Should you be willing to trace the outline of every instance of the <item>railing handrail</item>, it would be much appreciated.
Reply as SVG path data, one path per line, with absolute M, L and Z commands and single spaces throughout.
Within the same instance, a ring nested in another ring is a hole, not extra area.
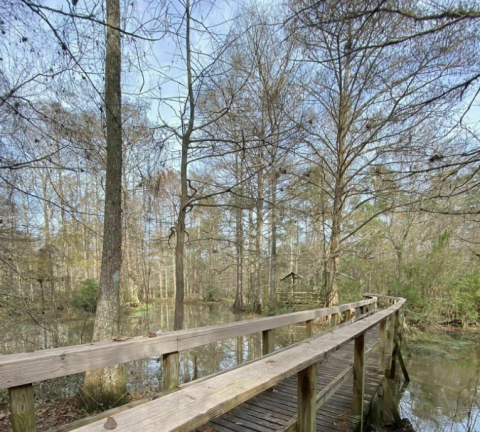
M 374 298 L 380 299 L 384 298 L 384 299 L 400 301 L 401 300 L 405 300 L 404 298 L 396 296 L 391 296 L 373 293 L 364 293 L 362 296 L 366 298 Z
M 177 331 L 160 334 L 156 337 L 135 337 L 121 342 L 109 341 L 50 349 L 28 353 L 23 353 L 0 356 L 0 389 L 14 387 L 100 368 L 193 348 L 239 336 L 270 330 L 280 327 L 299 323 L 344 312 L 371 304 L 376 303 L 376 297 L 361 301 L 328 308 L 322 308 L 269 317 L 260 318 Z
M 296 373 L 303 373 L 330 354 L 355 339 L 354 386 L 354 405 L 360 400 L 360 413 L 363 417 L 363 396 L 364 386 L 363 381 L 365 352 L 364 343 L 364 336 L 367 331 L 384 322 L 393 315 L 397 316 L 406 299 L 398 298 L 397 302 L 388 308 L 366 318 L 318 337 L 313 337 L 294 347 L 272 355 L 266 358 L 231 371 L 181 390 L 127 411 L 122 412 L 115 416 L 117 432 L 130 432 L 139 430 L 143 432 L 156 431 L 168 432 L 192 430 L 225 413 L 244 402 Z M 105 420 L 100 420 L 75 430 L 79 432 L 102 432 Z M 297 409 L 304 415 L 299 421 L 314 419 L 315 415 L 310 405 L 308 413 L 300 411 L 305 407 Z M 300 430 L 315 430 L 302 424 Z M 311 405 L 313 396 L 309 393 L 308 398 Z M 315 372 L 311 375 L 315 381 Z M 303 384 L 299 382 L 299 391 Z M 315 402 L 315 391 L 313 397 Z

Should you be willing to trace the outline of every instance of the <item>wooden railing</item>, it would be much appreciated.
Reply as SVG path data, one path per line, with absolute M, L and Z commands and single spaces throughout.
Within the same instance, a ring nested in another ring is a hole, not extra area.
M 199 426 L 295 373 L 299 373 L 300 382 L 311 382 L 316 362 L 355 338 L 356 347 L 353 368 L 356 397 L 354 403 L 356 412 L 362 412 L 363 372 L 365 355 L 364 338 L 365 332 L 377 324 L 381 324 L 379 347 L 385 347 L 392 352 L 399 325 L 390 326 L 388 343 L 384 329 L 382 337 L 382 324 L 389 318 L 397 321 L 404 299 L 398 299 L 396 304 L 383 311 L 376 313 L 377 297 L 369 294 L 365 300 L 335 307 L 314 310 L 160 334 L 156 337 L 137 337 L 121 342 L 110 341 L 0 357 L 0 388 L 9 388 L 11 420 L 14 432 L 36 432 L 35 421 L 33 383 L 40 381 L 163 354 L 164 378 L 164 390 L 171 390 L 162 397 L 124 411 L 117 409 L 117 431 L 161 430 L 170 431 L 187 431 Z M 264 357 L 260 359 L 179 387 L 178 356 L 180 351 L 239 336 L 255 333 L 262 331 Z M 301 432 L 310 431 L 307 425 L 320 402 L 328 399 L 328 395 L 350 376 L 350 371 L 343 374 L 327 392 L 299 395 L 299 413 L 296 422 Z M 302 323 L 306 323 L 306 335 L 309 339 L 273 353 L 273 328 Z M 325 333 L 312 337 L 312 322 L 318 318 L 329 318 L 333 316 L 339 325 Z M 81 420 L 77 425 L 81 431 L 104 431 L 103 425 L 108 412 L 94 418 Z
M 321 294 L 318 292 L 278 292 L 277 295 L 277 301 L 281 303 L 290 304 L 314 304 L 320 302 L 321 298 Z

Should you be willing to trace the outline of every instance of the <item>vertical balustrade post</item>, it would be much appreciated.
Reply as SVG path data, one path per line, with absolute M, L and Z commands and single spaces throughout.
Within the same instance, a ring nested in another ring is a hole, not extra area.
M 316 371 L 317 365 L 313 364 L 297 374 L 298 379 L 297 390 L 297 432 L 316 432 Z
M 363 417 L 364 395 L 365 369 L 365 334 L 361 334 L 355 339 L 354 350 L 353 380 L 353 410 L 354 414 L 359 415 L 360 419 L 361 431 L 363 431 Z
M 306 337 L 309 338 L 313 336 L 313 320 L 307 320 L 306 323 Z
M 179 352 L 172 352 L 174 353 L 163 354 L 163 378 L 164 386 L 163 390 L 169 390 L 178 386 L 179 384 Z
M 273 352 L 274 350 L 274 335 L 273 330 L 264 330 L 266 331 L 262 331 L 262 355 L 266 355 Z
M 347 309 L 349 310 L 346 310 L 345 315 L 345 321 L 349 321 L 351 318 L 351 309 Z
M 386 324 L 387 324 L 386 320 L 384 320 L 380 322 L 379 331 L 379 337 L 378 360 L 378 372 L 380 373 L 384 373 L 385 371 L 385 360 L 386 336 Z
M 10 410 L 10 418 L 13 432 L 36 432 L 34 402 L 34 393 L 32 384 L 28 384 L 9 388 Z

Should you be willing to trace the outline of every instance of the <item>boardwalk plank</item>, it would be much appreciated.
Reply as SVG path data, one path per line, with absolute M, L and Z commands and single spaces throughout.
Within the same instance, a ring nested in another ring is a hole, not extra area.
M 296 414 L 297 400 L 297 377 L 293 376 L 274 387 L 258 395 L 217 419 L 211 422 L 212 426 L 221 424 L 225 429 L 220 432 L 241 432 L 282 430 L 284 425 Z M 352 407 L 353 395 L 353 379 L 349 378 L 340 388 L 330 400 L 317 411 L 316 423 L 318 432 L 334 431 L 339 432 L 350 432 L 355 430 L 359 422 L 359 416 L 354 415 Z M 347 367 L 352 363 L 353 343 L 349 343 L 333 354 L 317 366 L 317 392 L 321 391 Z M 375 393 L 383 380 L 383 375 L 378 373 L 378 356 L 375 352 L 366 362 L 365 375 L 365 391 L 364 398 L 366 406 L 369 406 Z M 379 335 L 377 327 L 366 334 L 367 349 L 373 346 Z M 232 419 L 241 419 L 236 423 Z

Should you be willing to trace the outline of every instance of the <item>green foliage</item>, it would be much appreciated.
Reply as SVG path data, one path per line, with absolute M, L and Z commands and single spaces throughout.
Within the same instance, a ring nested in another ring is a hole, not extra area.
M 462 324 L 478 321 L 480 317 L 480 272 L 478 272 L 465 274 L 455 282 L 454 286 L 453 295 L 450 301 L 451 302 L 451 306 L 457 316 L 462 320 Z
M 206 292 L 206 296 L 205 301 L 210 302 L 215 302 L 218 297 L 219 293 L 217 288 L 215 288 L 213 289 L 209 290 Z
M 99 293 L 99 286 L 97 282 L 93 279 L 85 279 L 81 284 L 77 291 L 75 292 L 71 301 L 72 306 L 85 311 L 92 313 L 96 311 L 97 300 Z
M 403 258 L 403 277 L 400 281 L 398 257 L 394 248 L 390 246 L 391 256 L 375 254 L 375 250 L 382 250 L 389 245 L 380 235 L 369 237 L 369 243 L 362 246 L 362 256 L 345 254 L 341 262 L 342 267 L 340 271 L 352 277 L 352 280 L 341 276 L 338 280 L 339 288 L 339 302 L 344 303 L 358 300 L 363 292 L 377 292 L 381 294 L 403 296 L 407 301 L 407 310 L 406 317 L 409 323 L 424 330 L 438 324 L 460 326 L 464 327 L 475 325 L 480 322 L 480 271 L 477 258 L 472 256 L 471 252 L 462 248 L 454 241 L 451 229 L 440 227 L 433 232 L 426 232 L 423 238 L 419 232 L 415 240 L 415 249 L 405 244 Z M 363 256 L 369 256 L 371 251 L 375 259 L 364 259 Z

